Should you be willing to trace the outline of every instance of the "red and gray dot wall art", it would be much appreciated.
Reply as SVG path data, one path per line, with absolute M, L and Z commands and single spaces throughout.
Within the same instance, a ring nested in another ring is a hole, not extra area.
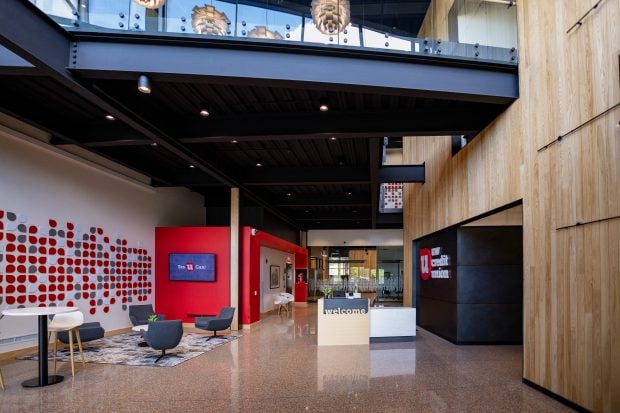
M 0 307 L 15 306 L 73 306 L 88 307 L 89 314 L 93 315 L 100 311 L 108 313 L 111 307 L 120 305 L 124 311 L 130 303 L 145 302 L 153 290 L 152 257 L 145 248 L 128 246 L 127 240 L 120 237 L 108 237 L 102 228 L 91 226 L 82 227 L 70 222 L 62 224 L 51 218 L 45 225 L 30 224 L 27 217 L 13 212 L 0 210 Z

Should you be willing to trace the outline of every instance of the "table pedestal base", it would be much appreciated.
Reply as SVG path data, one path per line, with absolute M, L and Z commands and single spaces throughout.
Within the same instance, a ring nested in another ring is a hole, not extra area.
M 39 379 L 40 378 L 35 378 L 27 380 L 23 382 L 22 381 L 22 386 L 27 388 L 40 387 L 56 384 L 62 382 L 64 378 L 62 375 L 51 375 L 47 376 L 47 383 L 43 384 L 40 384 Z

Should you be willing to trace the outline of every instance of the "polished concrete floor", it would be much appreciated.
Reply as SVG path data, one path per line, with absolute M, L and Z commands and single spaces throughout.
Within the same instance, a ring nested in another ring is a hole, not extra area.
M 522 350 L 520 346 L 457 346 L 420 329 L 416 341 L 408 343 L 374 344 L 367 346 L 316 347 L 316 305 L 295 308 L 291 314 L 269 315 L 256 327 L 243 332 L 240 339 L 172 368 L 136 367 L 87 363 L 85 369 L 76 363 L 76 375 L 72 379 L 68 364 L 60 364 L 59 373 L 65 375 L 65 382 L 48 387 L 32 389 L 21 388 L 21 381 L 37 376 L 37 363 L 33 361 L 14 361 L 0 365 L 7 389 L 0 393 L 0 412 L 9 412 L 303 412 L 307 411 L 336 412 L 354 411 L 367 412 L 545 412 L 570 411 L 565 406 L 521 383 L 521 366 Z

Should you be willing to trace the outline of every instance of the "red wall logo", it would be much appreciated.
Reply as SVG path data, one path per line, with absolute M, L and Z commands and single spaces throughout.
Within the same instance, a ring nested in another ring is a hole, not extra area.
M 194 264 L 190 262 L 187 262 L 186 265 L 186 270 L 189 272 L 193 272 L 194 270 Z
M 420 276 L 422 280 L 427 280 L 431 277 L 432 261 L 432 255 L 430 249 L 426 248 L 422 248 L 419 252 L 420 256 Z

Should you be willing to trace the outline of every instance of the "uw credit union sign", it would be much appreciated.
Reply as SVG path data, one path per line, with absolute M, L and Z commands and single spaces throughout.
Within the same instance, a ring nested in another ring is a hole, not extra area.
M 447 254 L 443 254 L 441 247 L 436 247 L 432 248 L 421 248 L 419 252 L 420 260 L 420 276 L 422 280 L 428 280 L 429 278 L 438 279 L 448 279 L 452 277 L 449 269 L 443 269 L 442 267 L 450 266 L 450 258 Z

